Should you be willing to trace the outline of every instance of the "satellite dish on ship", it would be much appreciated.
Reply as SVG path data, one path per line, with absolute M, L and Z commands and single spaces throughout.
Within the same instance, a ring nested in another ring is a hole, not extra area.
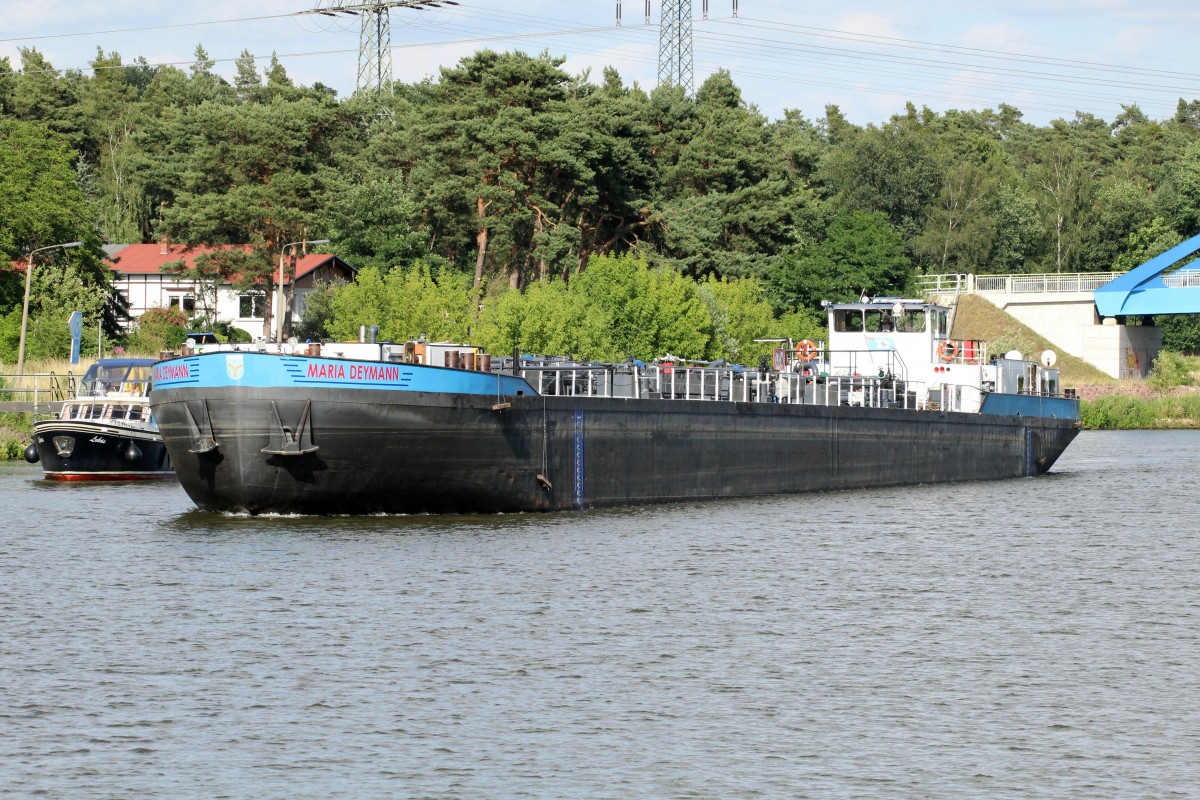
M 1042 352 L 1040 356 L 1040 362 L 1043 367 L 1049 368 L 1054 366 L 1057 361 L 1057 356 L 1055 351 L 1048 349 Z
M 1023 360 L 1023 353 L 1018 350 L 1014 349 L 1009 351 L 1005 354 L 1005 358 L 1009 360 Z

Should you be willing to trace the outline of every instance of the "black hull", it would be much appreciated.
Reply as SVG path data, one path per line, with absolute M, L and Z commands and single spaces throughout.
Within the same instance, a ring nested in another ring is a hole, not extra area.
M 175 475 L 161 435 L 141 429 L 127 429 L 117 425 L 79 420 L 47 420 L 35 423 L 33 439 L 46 478 L 58 480 L 118 480 L 173 479 Z M 57 436 L 69 436 L 74 440 L 70 456 L 60 456 L 53 440 Z M 136 448 L 137 458 L 128 459 L 130 443 Z
M 200 508 L 219 511 L 304 514 L 545 511 L 938 482 L 985 480 L 1033 475 L 1047 471 L 1078 433 L 1078 420 L 847 407 L 666 400 L 632 400 L 576 397 L 510 397 L 508 407 L 494 410 L 495 399 L 477 395 L 324 389 L 239 388 L 156 390 L 151 397 L 154 412 L 182 486 Z M 318 448 L 308 453 L 279 455 L 281 434 Z

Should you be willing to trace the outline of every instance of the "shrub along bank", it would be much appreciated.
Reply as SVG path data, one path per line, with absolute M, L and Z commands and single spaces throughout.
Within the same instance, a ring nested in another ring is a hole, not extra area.
M 1141 396 L 1133 394 L 1111 393 L 1099 396 L 1091 402 L 1085 401 L 1081 404 L 1081 415 L 1084 428 L 1090 430 L 1179 429 L 1184 429 L 1200 427 L 1200 394 L 1193 393 L 1152 396 Z

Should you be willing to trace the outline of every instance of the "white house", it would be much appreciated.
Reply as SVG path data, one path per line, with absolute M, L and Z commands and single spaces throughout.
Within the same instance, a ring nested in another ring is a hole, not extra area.
M 152 308 L 178 306 L 190 316 L 202 315 L 206 301 L 196 283 L 176 273 L 160 271 L 163 265 L 181 261 L 193 269 L 196 257 L 225 248 L 161 243 L 105 246 L 108 266 L 114 278 L 114 288 L 121 292 L 128 304 L 130 317 L 136 318 Z M 353 281 L 356 271 L 334 254 L 297 254 L 294 261 L 290 253 L 285 260 L 284 293 L 289 302 L 285 325 L 302 314 L 307 295 L 319 284 L 334 280 Z M 268 298 L 263 290 L 236 291 L 229 282 L 216 287 L 216 297 L 206 299 L 216 319 L 229 322 L 256 338 L 264 336 L 264 309 L 267 302 L 272 303 L 273 319 L 278 320 L 278 291 Z M 248 251 L 251 247 L 244 246 L 232 246 Z

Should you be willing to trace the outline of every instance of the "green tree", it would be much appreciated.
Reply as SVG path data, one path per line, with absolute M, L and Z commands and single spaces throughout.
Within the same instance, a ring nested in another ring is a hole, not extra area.
M 131 331 L 125 340 L 125 346 L 131 353 L 147 356 L 157 356 L 161 351 L 177 349 L 186 341 L 188 330 L 188 322 L 186 314 L 177 307 L 157 307 L 149 310 L 137 319 Z
M 807 228 L 807 215 L 815 201 L 804 180 L 791 175 L 768 146 L 772 133 L 764 118 L 754 109 L 746 105 L 728 73 L 722 70 L 709 77 L 697 92 L 691 136 L 679 146 L 678 159 L 664 170 L 663 189 L 666 199 L 662 205 L 662 249 L 672 264 L 693 276 L 717 275 L 730 276 L 764 275 L 772 271 L 786 249 L 795 243 L 798 230 Z
M 957 272 L 976 272 L 987 261 L 994 233 L 992 216 L 986 213 L 990 198 L 995 196 L 997 182 L 992 172 L 983 166 L 965 160 L 944 170 L 942 188 L 938 198 L 929 208 L 925 230 L 914 242 L 914 251 L 928 266 L 929 271 L 938 273 Z
M 54 350 L 65 332 L 65 320 L 73 310 L 83 310 L 88 326 L 99 320 L 110 335 L 116 332 L 116 306 L 111 294 L 109 274 L 101 260 L 102 252 L 95 244 L 93 215 L 76 181 L 71 152 L 64 138 L 51 133 L 42 125 L 0 118 L 0 258 L 25 264 L 34 252 L 29 311 L 27 357 L 38 357 Z M 24 294 L 24 272 L 0 279 L 1 314 L 12 310 L 18 318 L 16 328 L 18 339 Z M 41 248 L 77 240 L 85 241 L 87 246 L 66 251 Z
M 1047 222 L 1050 233 L 1050 262 L 1047 266 L 1057 272 L 1070 271 L 1077 266 L 1089 211 L 1093 211 L 1091 169 L 1074 150 L 1069 142 L 1058 139 L 1050 142 L 1039 154 L 1038 159 L 1030 168 L 1027 176 Z
M 492 274 L 504 275 L 516 288 L 533 265 L 521 254 L 521 243 L 530 241 L 539 225 L 554 225 L 569 195 L 579 190 L 567 176 L 552 181 L 544 172 L 584 173 L 574 157 L 577 147 L 560 139 L 565 118 L 561 113 L 570 79 L 560 68 L 563 59 L 481 51 L 451 69 L 443 69 L 440 81 L 432 87 L 412 138 L 413 150 L 407 159 L 412 187 L 425 198 L 432 226 L 471 232 L 475 254 L 474 285 L 478 287 Z
M 334 316 L 333 299 L 337 291 L 346 284 L 341 281 L 320 283 L 306 295 L 303 310 L 295 331 L 297 338 L 307 341 L 323 341 L 332 337 L 329 328 Z
M 255 58 L 249 50 L 243 49 L 235 62 L 235 76 L 234 85 L 238 98 L 244 103 L 252 103 L 263 102 L 267 96 L 263 88 L 263 81 L 258 72 Z
M 1155 218 L 1151 222 L 1128 234 L 1125 238 L 1122 251 L 1113 262 L 1113 271 L 1128 271 L 1140 266 L 1154 257 L 1163 253 L 1185 240 L 1181 235 L 1160 218 Z
M 145 163 L 143 178 L 162 199 L 163 211 L 159 232 L 189 244 L 250 244 L 255 256 L 244 263 L 239 284 L 260 289 L 273 296 L 278 255 L 285 244 L 318 237 L 314 230 L 330 178 L 331 142 L 339 130 L 339 111 L 329 102 L 303 96 L 289 103 L 282 100 L 234 107 L 207 102 L 194 109 L 185 109 L 171 126 L 167 138 L 168 149 Z M 263 335 L 270 338 L 275 328 L 270 303 L 265 307 Z
M 36 267 L 32 278 L 31 309 L 26 345 L 26 359 L 68 358 L 70 354 L 71 338 L 67 322 L 71 314 L 76 311 L 82 312 L 84 330 L 95 333 L 97 324 L 104 321 L 109 292 L 107 284 L 98 284 L 90 273 L 78 264 L 78 254 L 73 257 L 64 257 Z M 108 333 L 114 332 L 110 323 Z
M 21 63 L 21 77 L 13 83 L 9 112 L 22 121 L 41 123 L 45 128 L 62 136 L 73 146 L 78 146 L 82 140 L 82 114 L 79 105 L 79 82 L 69 75 L 63 75 L 36 49 L 20 48 Z
M 416 202 L 405 188 L 402 174 L 374 171 L 360 182 L 352 182 L 339 175 L 333 178 L 332 202 L 325 204 L 323 228 L 327 230 L 341 257 L 358 268 L 373 266 L 385 271 L 396 266 L 410 264 L 423 257 L 428 258 L 428 235 L 417 229 L 420 211 Z
M 1096 192 L 1096 207 L 1094 230 L 1104 231 L 1104 235 L 1092 235 L 1087 237 L 1087 247 L 1082 260 L 1092 268 L 1103 271 L 1116 269 L 1115 264 L 1122 258 L 1122 252 L 1131 241 L 1130 237 L 1143 227 L 1151 223 L 1154 216 L 1153 200 L 1149 186 L 1142 179 L 1112 176 L 1103 180 Z
M 1155 195 L 1156 212 L 1173 228 L 1188 238 L 1200 232 L 1200 141 L 1186 147 L 1165 171 L 1165 183 Z
M 611 353 L 613 349 L 606 318 L 596 306 L 590 308 L 580 301 L 578 293 L 571 295 L 567 285 L 558 281 L 535 282 L 522 291 L 510 289 L 489 300 L 480 319 L 479 343 L 493 352 L 507 353 L 516 348 L 524 353 L 545 354 L 571 354 L 581 358 L 601 357 L 598 353 Z
M 994 199 L 993 222 L 994 229 L 990 259 L 990 271 L 1001 274 L 1035 271 L 1031 268 L 1038 263 L 1045 248 L 1046 234 L 1036 200 L 1027 192 L 1022 184 L 1000 186 Z
M 862 295 L 901 294 L 910 283 L 914 273 L 911 263 L 905 255 L 902 238 L 882 212 L 853 211 L 837 215 L 827 229 L 826 238 L 806 252 L 791 256 L 775 276 L 775 289 L 786 306 L 816 310 L 824 299 L 833 302 L 853 301 Z
M 570 354 L 587 359 L 622 360 L 632 357 L 648 359 L 670 353 L 677 357 L 703 360 L 710 349 L 714 326 L 709 309 L 713 299 L 706 299 L 693 280 L 664 268 L 649 268 L 644 259 L 628 256 L 594 256 L 585 270 L 567 285 L 560 282 L 538 282 L 521 292 L 510 290 L 487 300 L 479 322 L 478 343 L 496 352 L 507 352 L 516 346 L 526 352 Z M 742 333 L 743 311 L 735 308 L 729 330 Z
M 713 329 L 709 352 L 709 358 L 723 358 L 736 363 L 756 363 L 759 357 L 768 354 L 771 344 L 754 341 L 770 336 L 775 320 L 770 306 L 765 299 L 765 289 L 760 281 L 754 278 L 731 280 L 711 276 L 699 287 L 700 295 L 708 307 Z
M 45 126 L 0 118 L 0 258 L 11 261 L 37 247 L 80 239 L 92 229 L 92 220 L 82 194 L 76 182 L 76 173 L 71 163 L 72 153 L 66 141 L 48 131 Z
M 603 255 L 635 246 L 647 237 L 648 215 L 645 211 L 650 204 L 656 179 L 649 97 L 639 89 L 624 87 L 616 70 L 605 69 L 603 86 L 597 91 L 582 93 L 567 109 L 573 123 L 573 136 L 583 137 L 583 154 L 592 177 L 589 194 L 563 206 L 566 211 L 573 205 L 578 209 L 578 248 L 575 254 L 575 271 L 583 271 L 592 255 Z
M 86 137 L 78 168 L 86 175 L 94 196 L 90 198 L 95 206 L 100 237 L 111 242 L 139 242 L 150 226 L 152 208 L 140 184 L 134 177 L 136 162 L 141 156 L 135 134 L 146 125 L 144 108 L 140 100 L 142 88 L 140 71 L 135 67 L 123 67 L 120 55 L 114 52 L 107 54 L 98 49 L 96 57 L 91 63 L 95 75 L 81 94 L 80 107 L 85 117 L 84 130 Z
M 356 339 L 360 325 L 379 325 L 381 338 L 404 341 L 424 333 L 430 340 L 470 341 L 478 302 L 466 276 L 445 272 L 439 279 L 433 276 L 427 264 L 419 262 L 410 268 L 392 270 L 386 274 L 372 266 L 360 271 L 355 282 L 333 290 L 332 319 L 326 326 L 334 339 Z
M 913 120 L 895 117 L 884 127 L 870 127 L 852 137 L 845 145 L 831 149 L 822 163 L 818 176 L 838 212 L 882 212 L 906 241 L 918 235 L 923 228 L 926 210 L 935 199 L 942 182 L 932 145 L 930 132 Z

